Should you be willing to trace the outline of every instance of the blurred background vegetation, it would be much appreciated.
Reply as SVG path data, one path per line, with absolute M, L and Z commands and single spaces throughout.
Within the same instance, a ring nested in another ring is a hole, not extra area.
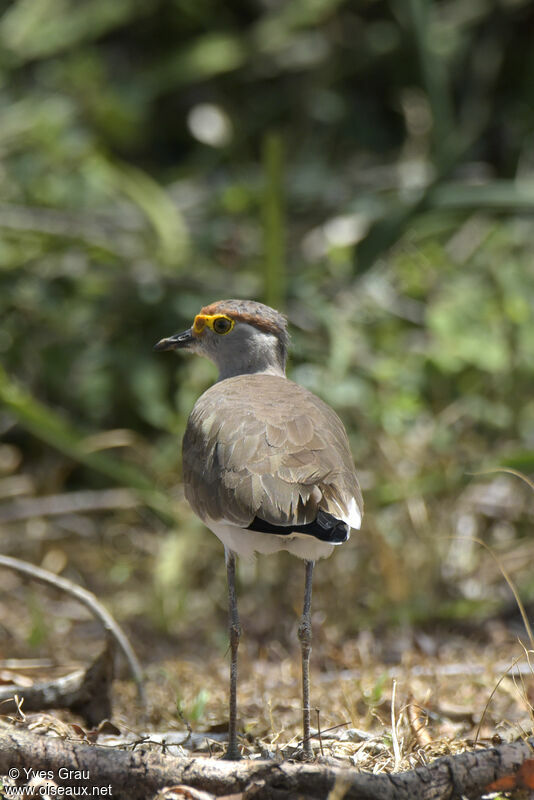
M 534 232 L 533 4 L 527 0 L 241 0 L 221 5 L 213 0 L 19 0 L 0 4 L 0 516 L 2 551 L 63 573 L 96 591 L 128 629 L 144 661 L 166 652 L 162 643 L 181 641 L 180 657 L 225 645 L 225 572 L 221 545 L 189 512 L 180 487 L 180 441 L 190 408 L 216 374 L 208 361 L 153 353 L 154 341 L 188 326 L 200 306 L 226 296 L 264 300 L 288 314 L 294 339 L 289 375 L 336 407 L 347 426 L 367 502 L 363 532 L 316 570 L 316 621 L 329 620 L 321 635 L 336 640 L 385 625 L 483 618 L 505 607 L 512 596 L 494 563 L 474 539 L 480 538 L 496 550 L 527 602 L 534 597 L 531 493 L 513 475 L 480 472 L 498 467 L 534 471 Z M 277 619 L 278 648 L 292 645 L 301 598 L 304 570 L 286 554 L 240 564 L 241 605 L 248 642 L 267 648 Z M 51 631 L 65 635 L 77 614 L 62 603 L 63 620 L 43 616 L 39 593 L 5 573 L 1 597 L 5 615 L 0 640 L 6 653 L 48 651 Z

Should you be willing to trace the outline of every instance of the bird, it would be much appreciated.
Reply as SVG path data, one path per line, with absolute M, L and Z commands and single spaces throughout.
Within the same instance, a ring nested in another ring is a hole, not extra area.
M 309 667 L 312 638 L 311 612 L 312 580 L 315 561 L 328 556 L 349 538 L 351 529 L 360 529 L 363 513 L 363 500 L 345 428 L 334 410 L 313 393 L 285 377 L 289 340 L 287 320 L 283 314 L 258 301 L 230 299 L 213 302 L 200 310 L 189 329 L 157 341 L 155 351 L 182 350 L 209 358 L 218 369 L 218 380 L 198 398 L 188 419 L 182 445 L 184 494 L 194 512 L 224 545 L 228 585 L 230 661 L 229 723 L 226 758 L 237 761 L 241 756 L 237 735 L 237 689 L 238 649 L 241 632 L 236 593 L 236 556 L 245 558 L 284 550 L 305 561 L 305 586 L 303 610 L 298 629 L 302 667 L 302 713 L 303 727 L 302 758 L 314 758 L 311 744 Z

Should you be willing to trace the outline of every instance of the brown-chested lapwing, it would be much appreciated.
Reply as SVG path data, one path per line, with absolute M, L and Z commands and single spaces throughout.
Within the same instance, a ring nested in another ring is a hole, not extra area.
M 304 608 L 298 631 L 302 654 L 303 754 L 311 757 L 310 722 L 309 660 L 311 648 L 311 601 L 314 560 L 330 555 L 335 546 L 347 541 L 351 528 L 359 528 L 363 511 L 362 498 L 344 426 L 334 411 L 315 395 L 285 377 L 285 363 L 289 339 L 285 317 L 268 306 L 254 301 L 224 300 L 202 308 L 190 329 L 157 342 L 156 350 L 184 349 L 209 358 L 219 369 L 219 380 L 198 399 L 189 418 L 183 441 L 183 473 L 186 497 L 194 511 L 224 544 L 229 588 L 229 632 L 231 653 L 228 758 L 239 759 L 236 724 L 237 654 L 240 633 L 235 584 L 235 555 L 251 556 L 256 552 L 265 554 L 284 549 L 305 560 L 305 585 Z

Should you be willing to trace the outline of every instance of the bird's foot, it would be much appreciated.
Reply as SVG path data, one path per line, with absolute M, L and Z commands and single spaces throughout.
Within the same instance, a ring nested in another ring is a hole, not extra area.
M 229 746 L 225 754 L 221 756 L 221 760 L 238 761 L 242 759 L 242 756 L 237 745 Z
M 293 756 L 294 760 L 302 762 L 309 762 L 314 761 L 316 757 L 311 747 L 309 746 L 304 746 L 298 749 Z

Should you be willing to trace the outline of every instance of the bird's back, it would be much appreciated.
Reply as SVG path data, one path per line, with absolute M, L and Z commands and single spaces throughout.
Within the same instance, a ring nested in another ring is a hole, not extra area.
M 194 511 L 205 521 L 222 520 L 246 529 L 256 517 L 272 525 L 300 525 L 314 521 L 320 509 L 346 522 L 352 527 L 359 527 L 363 504 L 345 430 L 341 421 L 332 409 L 312 393 L 284 377 L 265 374 L 235 376 L 216 383 L 199 398 L 190 416 L 183 442 L 183 465 L 186 496 Z

